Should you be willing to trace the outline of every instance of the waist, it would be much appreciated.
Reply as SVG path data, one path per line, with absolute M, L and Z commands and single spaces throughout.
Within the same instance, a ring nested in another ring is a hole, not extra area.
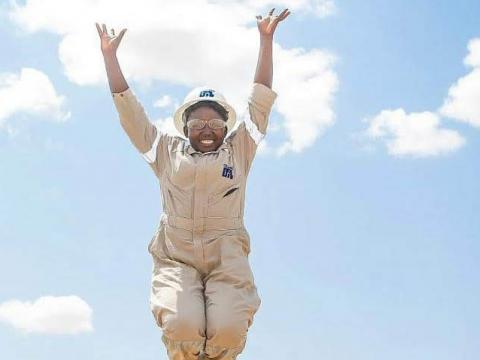
M 233 230 L 245 227 L 244 226 L 243 218 L 239 217 L 203 217 L 192 219 L 163 213 L 161 219 L 165 223 L 175 228 L 179 228 L 195 232 L 202 232 L 208 230 Z

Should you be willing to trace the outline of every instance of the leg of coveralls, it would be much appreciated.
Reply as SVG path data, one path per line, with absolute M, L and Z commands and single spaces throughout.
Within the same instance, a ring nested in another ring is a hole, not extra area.
M 151 310 L 159 327 L 163 330 L 162 340 L 167 348 L 168 355 L 170 360 L 197 360 L 204 349 L 205 343 L 205 310 L 203 290 L 203 284 L 197 270 L 189 265 L 164 257 L 152 254 L 154 262 L 152 277 L 152 283 L 150 301 Z
M 260 305 L 261 301 L 257 292 L 247 255 L 249 251 L 245 242 L 237 237 L 226 236 L 221 238 L 219 243 L 221 258 L 217 266 L 209 273 L 205 279 L 207 338 L 205 350 L 206 359 L 223 360 L 234 360 L 244 349 L 246 342 L 247 332 L 253 321 L 253 317 Z

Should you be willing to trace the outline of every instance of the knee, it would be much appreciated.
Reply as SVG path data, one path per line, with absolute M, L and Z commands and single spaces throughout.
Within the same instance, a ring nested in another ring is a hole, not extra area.
M 163 333 L 162 340 L 166 347 L 169 359 L 197 359 L 199 355 L 203 352 L 205 345 L 205 340 L 175 340 L 169 338 Z
M 190 318 L 180 317 L 175 314 L 169 314 L 162 317 L 161 323 L 162 325 L 161 327 L 165 336 L 172 340 L 177 341 L 192 341 L 201 340 L 205 338 L 205 330 L 204 323 L 200 320 L 192 317 Z
M 220 354 L 231 354 L 231 357 L 224 357 L 235 359 L 234 355 L 241 353 L 245 346 L 248 329 L 248 323 L 245 321 L 234 324 L 219 326 L 211 326 L 207 328 L 207 332 L 206 353 L 211 357 L 217 356 Z
M 189 320 L 176 316 L 176 314 L 171 314 L 162 317 L 162 326 L 163 334 L 162 339 L 166 347 L 169 359 L 196 359 L 204 349 L 206 340 L 204 334 L 205 330 L 197 322 L 197 324 Z

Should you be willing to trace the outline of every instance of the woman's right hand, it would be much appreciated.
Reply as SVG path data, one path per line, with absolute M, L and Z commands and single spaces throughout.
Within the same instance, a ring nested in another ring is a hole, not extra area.
M 127 29 L 126 28 L 122 29 L 118 35 L 115 35 L 113 27 L 111 30 L 111 34 L 109 35 L 105 24 L 102 24 L 102 29 L 98 23 L 95 23 L 101 42 L 101 50 L 104 56 L 115 55 L 118 47 Z

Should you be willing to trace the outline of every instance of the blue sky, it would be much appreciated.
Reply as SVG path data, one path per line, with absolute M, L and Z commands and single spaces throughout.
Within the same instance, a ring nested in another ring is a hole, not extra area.
M 157 178 L 123 133 L 108 89 L 94 21 L 129 25 L 118 57 L 132 87 L 151 117 L 168 131 L 173 109 L 193 86 L 210 79 L 242 110 L 255 69 L 258 44 L 253 19 L 273 7 L 288 7 L 293 13 L 277 28 L 273 88 L 279 95 L 271 115 L 269 132 L 253 166 L 248 182 L 245 220 L 251 239 L 250 261 L 262 303 L 250 331 L 242 359 L 317 359 L 346 360 L 399 359 L 474 360 L 480 352 L 479 213 L 480 87 L 476 71 L 480 67 L 479 26 L 480 3 L 475 1 L 261 2 L 240 1 L 200 2 L 204 21 L 188 27 L 167 16 L 179 8 L 167 1 L 156 13 L 137 5 L 138 23 L 126 16 L 132 8 L 103 1 L 84 1 L 75 11 L 52 0 L 19 2 L 16 17 L 9 2 L 0 2 L 0 41 L 3 51 L 0 60 L 0 282 L 0 354 L 2 359 L 168 359 L 148 305 L 152 261 L 146 249 L 162 212 Z M 74 314 L 91 315 L 90 331 L 73 324 L 74 333 L 53 333 L 31 318 L 43 309 L 30 305 L 43 296 L 62 297 L 72 295 L 67 306 Z M 214 37 L 217 47 L 194 48 L 193 37 L 203 32 Z M 12 301 L 17 301 L 21 314 L 11 310 Z M 153 104 L 167 94 L 163 107 Z M 175 46 L 162 42 L 173 38 Z

